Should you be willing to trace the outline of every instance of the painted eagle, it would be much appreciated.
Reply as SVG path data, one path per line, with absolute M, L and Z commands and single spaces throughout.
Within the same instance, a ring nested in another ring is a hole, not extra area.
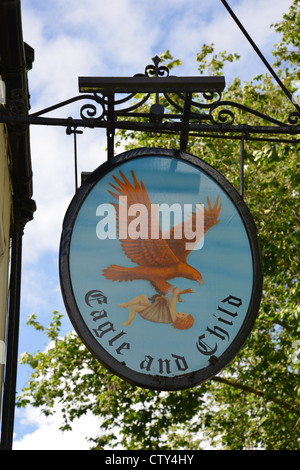
M 218 195 L 213 208 L 207 196 L 208 209 L 202 206 L 204 213 L 204 226 L 200 235 L 196 236 L 192 243 L 185 238 L 183 229 L 181 238 L 175 238 L 176 225 L 166 234 L 162 234 L 157 214 L 153 217 L 153 208 L 143 182 L 138 183 L 136 176 L 132 170 L 133 185 L 120 170 L 120 179 L 113 175 L 116 185 L 110 183 L 110 185 L 117 193 L 107 190 L 112 196 L 118 199 L 119 203 L 112 202 L 116 209 L 117 225 L 119 236 L 121 230 L 126 232 L 134 217 L 120 218 L 120 204 L 122 200 L 121 196 L 126 196 L 128 208 L 135 204 L 141 204 L 146 207 L 149 215 L 148 226 L 149 236 L 135 239 L 129 237 L 119 238 L 123 252 L 137 266 L 131 267 L 120 266 L 113 264 L 103 270 L 103 275 L 108 279 L 114 281 L 148 280 L 159 294 L 166 294 L 174 288 L 168 281 L 175 278 L 185 278 L 203 284 L 201 273 L 187 263 L 187 258 L 192 249 L 191 244 L 197 244 L 204 233 L 219 222 L 218 218 L 221 208 L 221 203 L 218 207 L 219 199 Z M 196 217 L 196 212 L 192 212 L 189 217 L 192 224 Z M 156 239 L 150 238 L 153 231 L 157 234 Z M 189 242 L 189 249 L 185 248 Z

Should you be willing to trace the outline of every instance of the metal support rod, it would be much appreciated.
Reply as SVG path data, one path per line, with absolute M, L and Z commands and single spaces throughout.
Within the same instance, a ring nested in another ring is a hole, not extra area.
M 9 300 L 9 316 L 8 321 L 7 344 L 6 364 L 3 400 L 3 407 L 0 450 L 12 450 L 15 407 L 16 384 L 17 378 L 18 345 L 19 341 L 19 328 L 20 306 L 21 272 L 22 240 L 24 225 L 16 223 L 12 227 L 12 232 L 11 236 L 12 242 L 11 265 Z
M 112 159 L 114 155 L 114 135 L 115 131 L 114 114 L 114 94 L 112 93 L 108 95 L 108 103 L 107 110 L 108 114 L 107 119 L 107 150 L 108 160 Z
M 186 151 L 188 143 L 189 133 L 189 119 L 191 104 L 192 99 L 192 95 L 191 93 L 187 93 L 185 99 L 183 115 L 182 122 L 182 130 L 180 136 L 180 150 L 185 151 Z
M 244 195 L 244 143 L 245 137 L 244 133 L 241 134 L 240 145 L 240 195 L 243 199 Z
M 77 192 L 78 188 L 78 178 L 77 161 L 77 139 L 76 137 L 77 133 L 75 128 L 74 130 L 74 163 L 75 181 L 75 193 Z
M 238 124 L 237 125 L 220 123 L 204 124 L 190 123 L 190 132 L 231 133 L 235 133 L 239 134 L 244 131 L 246 125 L 248 134 L 271 134 L 300 135 L 300 125 L 289 125 L 279 124 L 266 126 Z M 5 123 L 13 125 L 22 125 L 27 126 L 34 125 L 55 126 L 68 127 L 70 123 L 68 118 L 60 118 L 25 116 L 18 115 L 14 116 L 0 115 L 0 123 Z M 160 124 L 154 128 L 154 123 L 124 120 L 119 120 L 113 123 L 115 129 L 149 132 L 155 131 L 160 133 L 173 131 L 179 134 L 181 125 L 176 122 L 168 122 Z M 107 121 L 91 118 L 87 119 L 72 119 L 73 127 L 94 128 L 100 128 L 105 129 L 108 125 Z M 128 113 L 128 117 L 149 117 L 148 113 L 140 113 L 136 114 L 132 113 Z M 179 118 L 182 116 L 174 116 L 173 117 Z
M 76 124 L 75 126 L 74 121 L 70 116 L 68 119 L 68 125 L 66 130 L 66 134 L 69 135 L 73 134 L 74 138 L 74 162 L 75 182 L 75 193 L 77 192 L 78 188 L 78 179 L 77 160 L 77 134 L 81 134 L 84 132 L 83 131 L 77 130 Z
M 275 72 L 252 39 L 239 20 L 227 3 L 226 0 L 221 0 L 221 1 L 229 13 L 240 29 L 243 33 L 246 38 L 252 46 L 271 74 L 281 88 L 292 103 L 294 105 L 298 112 L 300 112 L 300 108 L 293 98 L 292 94 L 290 93 L 282 82 L 279 77 Z
M 108 160 L 112 159 L 114 155 L 114 134 L 113 130 L 109 130 L 109 127 L 107 130 L 107 150 Z

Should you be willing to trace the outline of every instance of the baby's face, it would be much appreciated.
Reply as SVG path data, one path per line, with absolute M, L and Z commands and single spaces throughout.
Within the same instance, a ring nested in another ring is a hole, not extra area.
M 177 317 L 181 318 L 185 318 L 189 315 L 187 313 L 179 312 L 177 313 Z

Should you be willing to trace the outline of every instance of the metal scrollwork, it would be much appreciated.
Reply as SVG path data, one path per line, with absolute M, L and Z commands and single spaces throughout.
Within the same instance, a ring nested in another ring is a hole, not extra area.
M 82 119 L 87 119 L 94 118 L 100 120 L 104 118 L 104 113 L 105 109 L 104 100 L 100 97 L 96 95 L 92 96 L 90 95 L 80 95 L 64 101 L 52 106 L 31 114 L 30 117 L 39 117 L 43 115 L 53 111 L 74 103 L 77 101 L 86 100 L 90 100 L 97 104 L 87 103 L 82 106 L 80 110 L 80 115 Z M 101 115 L 97 108 L 98 104 L 101 108 Z M 86 112 L 87 116 L 84 116 Z
M 119 113 L 129 113 L 137 109 L 147 102 L 150 97 L 150 92 L 143 97 L 141 98 L 139 102 L 130 104 L 130 107 L 124 108 L 121 110 L 117 111 L 117 115 Z M 118 104 L 126 102 L 133 98 L 134 98 L 135 95 L 133 94 L 128 95 L 125 100 L 115 101 L 114 104 L 118 105 Z
M 213 92 L 205 92 L 202 94 L 203 98 L 207 101 L 211 101 L 215 99 L 216 95 L 219 97 L 213 102 L 214 103 L 216 103 L 220 101 L 221 99 L 221 93 L 212 91 Z M 211 107 L 212 105 L 212 103 L 206 104 L 204 103 L 200 106 L 204 108 L 207 107 Z
M 300 113 L 298 112 L 291 112 L 288 117 L 288 120 L 289 124 L 293 125 L 297 125 L 300 119 Z
M 96 96 L 93 97 L 94 101 L 98 104 L 88 103 L 83 105 L 80 110 L 80 115 L 82 119 L 91 119 L 91 118 L 95 119 L 100 120 L 104 119 L 105 111 L 105 105 L 103 101 L 100 97 Z M 96 105 L 100 105 L 101 109 L 99 112 L 99 106 Z
M 156 56 L 152 59 L 155 65 L 147 65 L 145 69 L 145 75 L 148 76 L 152 76 L 161 77 L 165 76 L 165 77 L 169 76 L 169 70 L 167 66 L 159 66 L 159 64 L 161 61 L 161 59 L 157 56 Z
M 97 110 L 96 106 L 90 103 L 82 106 L 80 110 L 80 115 L 82 119 L 88 118 L 95 117 L 96 113 L 97 115 Z M 84 115 L 85 111 L 87 114 L 87 116 Z
M 218 101 L 212 104 L 209 113 L 209 118 L 213 124 L 218 124 L 219 122 L 231 125 L 235 122 L 235 116 L 233 111 L 227 108 L 229 107 L 240 110 L 248 115 L 255 116 L 265 121 L 276 125 L 277 126 L 284 126 L 283 122 L 257 111 L 247 107 L 247 106 L 227 100 L 222 101 Z M 291 113 L 290 118 L 290 124 L 295 123 L 300 113 Z M 218 112 L 216 119 L 213 115 L 214 111 Z M 225 108 L 218 110 L 221 106 Z
M 196 117 L 193 115 L 199 115 L 199 110 L 205 109 L 209 109 L 216 105 L 216 104 L 220 102 L 221 98 L 221 93 L 217 92 L 203 92 L 202 97 L 207 101 L 211 101 L 216 98 L 216 101 L 210 102 L 196 101 L 195 99 L 191 100 L 191 117 Z M 181 93 L 174 94 L 180 99 L 176 102 L 168 93 L 163 94 L 172 107 L 178 111 L 182 113 L 184 109 L 185 96 Z M 208 115 L 202 115 L 209 119 L 210 119 Z
M 230 110 L 226 109 L 222 109 L 218 112 L 218 116 L 216 120 L 211 113 L 210 115 L 211 121 L 215 124 L 217 124 L 219 122 L 229 124 L 233 124 L 235 119 L 234 113 Z

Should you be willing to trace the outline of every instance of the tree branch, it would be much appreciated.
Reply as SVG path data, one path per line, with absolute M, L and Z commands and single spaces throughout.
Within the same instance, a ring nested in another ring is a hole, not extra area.
M 221 383 L 246 392 L 254 394 L 261 397 L 265 399 L 265 392 L 263 391 L 250 386 L 229 380 L 223 377 L 216 376 L 211 379 L 213 381 Z M 274 399 L 274 398 L 270 400 L 268 397 L 267 401 L 270 401 L 276 404 L 281 406 L 287 410 L 296 414 L 300 417 L 300 409 L 287 403 L 281 400 Z

